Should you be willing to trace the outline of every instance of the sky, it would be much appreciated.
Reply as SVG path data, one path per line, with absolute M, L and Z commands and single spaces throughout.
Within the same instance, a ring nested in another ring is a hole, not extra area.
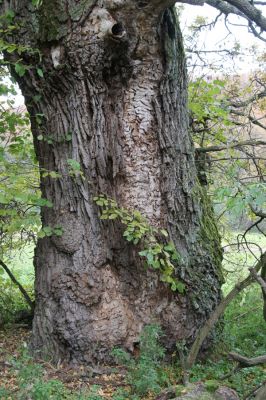
M 266 43 L 259 39 L 254 37 L 252 33 L 248 32 L 247 23 L 244 19 L 234 15 L 229 15 L 226 28 L 223 15 L 220 18 L 213 29 L 206 28 L 199 36 L 198 47 L 203 50 L 228 49 L 228 50 L 232 48 L 237 41 L 240 44 L 241 48 L 246 49 L 251 48 L 251 46 L 255 46 L 256 48 L 255 54 L 257 55 L 262 52 L 266 52 Z M 208 22 L 212 22 L 219 13 L 219 11 L 209 5 L 197 6 L 185 5 L 180 20 L 181 28 L 184 36 L 188 33 L 188 28 L 195 20 L 197 16 L 203 16 L 208 19 Z M 258 67 L 258 65 L 254 60 L 254 53 L 249 55 L 248 49 L 246 50 L 244 56 L 235 57 L 234 61 L 236 70 L 240 73 L 248 73 Z M 227 65 L 222 62 L 221 67 L 226 70 Z M 264 7 L 263 12 L 266 16 L 266 7 Z M 211 58 L 211 54 L 207 56 Z

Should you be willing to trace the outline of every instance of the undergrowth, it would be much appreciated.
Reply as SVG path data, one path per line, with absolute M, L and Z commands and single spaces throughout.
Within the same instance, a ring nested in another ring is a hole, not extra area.
M 162 363 L 165 353 L 164 348 L 160 345 L 159 340 L 162 335 L 162 331 L 160 327 L 156 325 L 149 325 L 144 328 L 142 333 L 140 336 L 140 342 L 139 346 L 140 353 L 138 358 L 131 357 L 128 353 L 121 349 L 114 349 L 112 353 L 115 358 L 117 363 L 124 365 L 127 369 L 127 377 L 126 379 L 131 389 L 130 396 L 134 395 L 141 396 L 145 395 L 149 392 L 156 393 L 160 392 L 161 388 L 165 383 L 164 374 L 162 374 Z
M 228 308 L 225 315 L 225 327 L 223 335 L 216 349 L 208 356 L 207 360 L 197 363 L 190 371 L 190 382 L 203 381 L 210 390 L 220 385 L 225 385 L 234 388 L 242 398 L 265 379 L 265 369 L 261 366 L 243 369 L 224 380 L 220 379 L 234 369 L 233 363 L 228 361 L 227 356 L 228 351 L 234 351 L 246 356 L 251 357 L 264 354 L 266 346 L 265 323 L 262 316 L 262 306 L 260 290 L 256 287 L 252 287 L 235 299 Z M 165 388 L 175 386 L 180 389 L 182 381 L 182 369 L 177 359 L 170 361 L 165 359 L 165 350 L 160 343 L 163 333 L 160 327 L 156 325 L 149 325 L 144 328 L 140 337 L 139 354 L 136 358 L 121 349 L 117 348 L 113 350 L 112 354 L 118 364 L 126 369 L 126 385 L 113 391 L 112 400 L 131 400 L 152 399 Z M 10 359 L 16 376 L 17 386 L 16 390 L 0 385 L 0 399 L 7 400 L 22 400 L 26 399 L 39 400 L 102 400 L 107 397 L 102 396 L 101 387 L 93 385 L 89 391 L 71 391 L 65 387 L 63 383 L 55 379 L 49 380 L 42 365 L 36 364 L 28 354 L 27 349 L 23 349 L 19 357 Z
M 95 385 L 91 386 L 90 390 L 73 392 L 66 388 L 60 380 L 54 379 L 47 379 L 43 366 L 34 362 L 32 358 L 28 354 L 27 349 L 23 349 L 20 355 L 17 359 L 13 358 L 11 362 L 13 366 L 13 371 L 16 376 L 16 383 L 15 388 L 11 389 L 0 386 L 0 400 L 26 400 L 24 399 L 32 400 L 62 400 L 66 399 L 71 400 L 103 400 L 102 396 L 98 395 L 98 391 L 99 387 Z
M 266 346 L 266 324 L 263 318 L 263 311 L 261 289 L 254 285 L 239 294 L 237 298 L 230 304 L 226 310 L 224 318 L 224 330 L 219 342 L 205 362 L 200 362 L 193 367 L 191 371 L 191 381 L 206 380 L 210 379 L 215 380 L 236 390 L 241 399 L 254 388 L 265 380 L 265 368 L 262 366 L 257 366 L 240 370 L 224 380 L 220 379 L 225 375 L 232 371 L 236 364 L 229 361 L 226 355 L 230 352 L 235 352 L 250 358 L 265 354 Z
M 207 355 L 205 360 L 197 363 L 190 371 L 190 382 L 204 381 L 209 386 L 220 384 L 229 386 L 236 390 L 241 399 L 249 392 L 265 379 L 265 368 L 261 366 L 243 369 L 224 380 L 220 379 L 234 369 L 234 364 L 227 359 L 228 352 L 233 351 L 248 357 L 253 357 L 265 354 L 266 344 L 266 325 L 263 318 L 262 305 L 262 297 L 260 288 L 254 284 L 244 291 L 228 306 L 224 318 L 224 329 L 216 348 L 212 349 L 212 353 Z M 115 390 L 112 399 L 117 400 L 138 400 L 147 398 L 152 399 L 164 388 L 174 385 L 180 385 L 182 380 L 182 369 L 178 361 L 172 357 L 172 361 L 165 360 L 165 351 L 160 342 L 163 333 L 160 327 L 153 325 L 145 327 L 140 337 L 139 350 L 139 355 L 135 358 L 121 349 L 113 349 L 113 355 L 119 365 L 123 365 L 126 370 L 126 386 Z M 104 399 L 100 387 L 92 386 L 89 392 L 75 392 L 69 390 L 58 379 L 49 380 L 43 366 L 37 364 L 29 357 L 24 349 L 20 356 L 11 360 L 17 383 L 17 390 L 0 384 L 0 399 L 7 400 L 20 400 L 24 399 L 41 400 L 62 400 L 66 399 L 75 400 L 99 400 Z M 0 296 L 0 326 L 2 321 L 11 323 L 14 315 L 18 310 L 25 308 L 25 304 L 20 294 L 7 279 L 0 275 L 2 290 Z

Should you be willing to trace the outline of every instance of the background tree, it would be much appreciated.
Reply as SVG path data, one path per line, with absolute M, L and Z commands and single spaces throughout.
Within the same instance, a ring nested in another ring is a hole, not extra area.
M 197 182 L 194 154 L 187 128 L 186 95 L 186 77 L 182 44 L 174 10 L 170 3 L 154 2 L 146 3 L 124 2 L 123 7 L 115 2 L 103 4 L 84 2 L 79 5 L 69 1 L 67 11 L 61 2 L 43 2 L 36 11 L 28 0 L 18 3 L 12 1 L 3 3 L 2 9 L 7 12 L 13 23 L 13 32 L 4 32 L 3 49 L 23 92 L 30 115 L 35 147 L 41 170 L 46 171 L 41 177 L 42 197 L 53 203 L 53 208 L 43 207 L 42 212 L 43 226 L 49 228 L 50 235 L 39 241 L 35 257 L 37 305 L 33 333 L 33 346 L 43 354 L 53 352 L 55 361 L 62 357 L 90 361 L 95 358 L 100 359 L 117 343 L 132 349 L 144 324 L 155 318 L 164 327 L 169 347 L 180 337 L 190 338 L 220 299 L 220 264 L 221 256 L 218 237 L 210 207 L 204 191 Z M 170 291 L 153 271 L 146 271 L 135 247 L 125 245 L 119 224 L 99 221 L 97 208 L 92 198 L 102 192 L 116 199 L 120 206 L 138 210 L 146 216 L 151 225 L 167 229 L 180 255 L 175 274 L 186 283 L 186 297 Z M 254 13 L 254 6 L 243 8 L 244 0 L 237 10 L 264 30 L 264 18 Z M 53 234 L 62 228 L 62 236 Z M 17 45 L 10 51 L 10 42 Z

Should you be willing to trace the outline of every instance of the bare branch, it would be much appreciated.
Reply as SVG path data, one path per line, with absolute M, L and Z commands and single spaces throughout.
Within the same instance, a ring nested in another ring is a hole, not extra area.
M 180 0 L 177 2 L 182 3 L 186 3 L 192 5 L 203 6 L 205 2 L 205 0 Z
M 249 205 L 253 213 L 257 216 L 261 218 L 266 218 L 266 213 L 262 212 L 264 211 L 258 210 L 254 207 L 252 206 L 254 205 L 250 204 Z
M 228 355 L 229 358 L 233 360 L 238 362 L 240 368 L 245 368 L 255 366 L 257 365 L 266 363 L 266 355 L 260 356 L 253 358 L 248 358 L 241 355 L 237 353 L 231 352 Z
M 227 3 L 231 4 L 232 6 L 236 8 L 245 15 L 247 19 L 255 23 L 262 31 L 266 31 L 266 19 L 262 14 L 262 12 L 258 9 L 250 2 L 246 0 L 227 0 Z
M 187 368 L 191 368 L 194 364 L 196 360 L 202 344 L 209 334 L 217 322 L 224 312 L 226 308 L 237 295 L 244 289 L 254 282 L 253 276 L 251 274 L 247 275 L 249 276 L 239 283 L 238 282 L 225 298 L 221 301 L 200 330 L 191 348 L 186 361 Z M 254 270 L 258 272 L 261 269 L 265 268 L 266 264 L 266 252 L 264 252 L 260 259 L 254 268 Z
M 266 40 L 261 34 L 262 32 L 266 32 L 266 18 L 262 14 L 261 10 L 260 10 L 253 4 L 247 0 L 229 0 L 225 1 L 217 0 L 206 0 L 205 2 L 211 6 L 217 9 L 223 13 L 227 16 L 230 14 L 234 14 L 241 17 L 246 19 L 248 21 L 248 25 L 253 34 L 261 40 L 266 41 Z M 253 25 L 254 24 L 259 28 L 261 32 L 258 32 Z
M 266 126 L 262 124 L 259 120 L 255 118 L 250 115 L 246 115 L 245 113 L 238 110 L 235 110 L 231 109 L 230 111 L 232 114 L 240 116 L 245 117 L 253 124 L 259 126 L 261 128 L 266 130 Z M 233 120 L 231 121 L 235 123 Z
M 260 140 L 248 140 L 240 142 L 234 143 L 222 145 L 203 147 L 197 148 L 194 150 L 199 153 L 217 152 L 229 149 L 236 148 L 244 146 L 253 146 L 266 145 L 266 141 Z
M 228 4 L 229 3 L 225 1 L 215 0 L 206 0 L 205 2 L 211 6 L 217 9 L 226 15 L 233 14 L 243 17 L 244 17 L 243 13 L 242 13 L 235 7 Z
M 255 94 L 249 98 L 243 101 L 239 101 L 239 99 L 236 101 L 232 100 L 230 101 L 230 105 L 236 108 L 246 107 L 247 106 L 255 101 L 263 98 L 266 97 L 266 89 L 260 92 Z
M 8 275 L 13 283 L 18 287 L 24 298 L 27 303 L 30 307 L 33 312 L 34 309 L 34 303 L 30 298 L 28 294 L 21 284 L 20 284 L 7 266 L 1 259 L 0 261 L 0 265 L 5 271 Z

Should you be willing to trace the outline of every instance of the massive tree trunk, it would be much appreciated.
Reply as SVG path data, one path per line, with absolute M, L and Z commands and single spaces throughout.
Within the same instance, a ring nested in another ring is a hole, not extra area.
M 132 350 L 144 325 L 155 321 L 164 328 L 166 345 L 171 349 L 179 339 L 191 339 L 220 299 L 220 270 L 221 254 L 218 235 L 213 220 L 212 211 L 204 192 L 197 183 L 193 146 L 188 132 L 186 67 L 181 35 L 172 1 L 103 0 L 99 1 L 45 0 L 38 10 L 33 10 L 30 0 L 4 1 L 4 7 L 14 8 L 19 31 L 6 39 L 34 49 L 6 55 L 6 59 L 14 63 L 19 59 L 29 67 L 25 75 L 20 77 L 12 70 L 22 90 L 31 119 L 35 149 L 42 171 L 56 171 L 59 175 L 55 178 L 53 173 L 40 175 L 42 195 L 53 203 L 53 208 L 43 207 L 41 214 L 43 226 L 61 227 L 64 234 L 39 239 L 35 255 L 36 283 L 36 305 L 31 346 L 43 356 L 52 357 L 55 362 L 61 359 L 82 362 L 92 362 L 108 358 L 111 349 L 117 345 Z M 186 294 L 182 295 L 171 291 L 155 272 L 145 269 L 136 246 L 128 244 L 123 238 L 121 225 L 116 221 L 100 221 L 98 208 L 93 199 L 98 194 L 106 194 L 116 200 L 119 206 L 139 210 L 153 226 L 166 228 L 183 259 L 176 267 L 176 276 L 186 284 Z M 74 159 L 80 166 L 81 174 L 73 172 L 73 163 Z

